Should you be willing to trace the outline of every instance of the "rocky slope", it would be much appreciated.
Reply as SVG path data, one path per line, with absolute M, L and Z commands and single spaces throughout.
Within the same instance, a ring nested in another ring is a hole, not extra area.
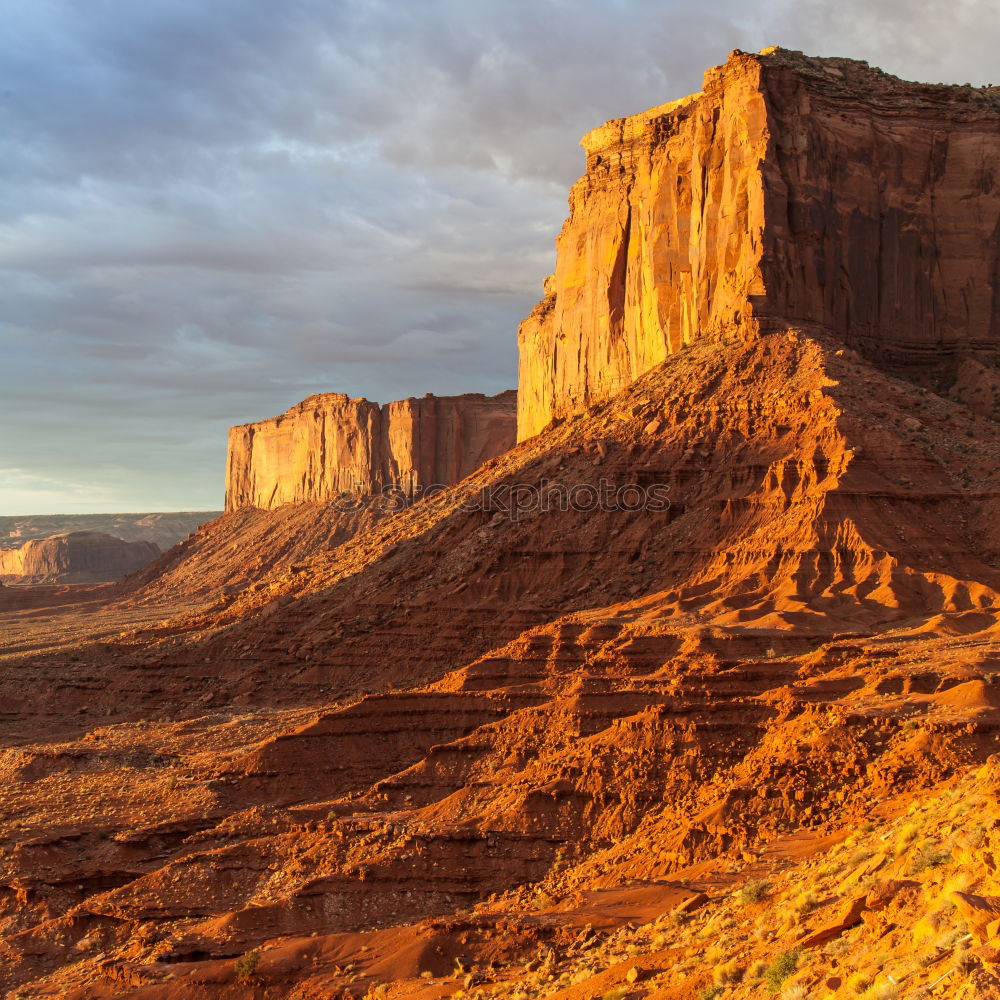
M 23 584 L 57 583 L 91 583 L 116 580 L 143 567 L 160 554 L 159 546 L 149 541 L 126 541 L 104 533 L 79 531 L 56 535 L 48 538 L 29 540 L 17 549 L 0 550 L 0 581 Z
M 556 272 L 546 281 L 545 296 L 520 328 L 519 439 L 536 434 L 554 418 L 576 413 L 607 397 L 694 338 L 739 338 L 786 327 L 826 329 L 885 369 L 958 394 L 984 411 L 994 411 L 1000 389 L 996 358 L 1000 332 L 997 272 L 1000 267 L 1000 197 L 991 166 L 1000 151 L 1000 90 L 906 83 L 854 60 L 813 58 L 776 48 L 759 54 L 734 52 L 726 64 L 706 73 L 702 92 L 636 116 L 606 123 L 583 138 L 588 170 L 570 191 L 570 214 L 557 241 Z
M 283 504 L 331 500 L 343 493 L 368 496 L 381 494 L 384 488 L 398 487 L 408 496 L 416 490 L 456 483 L 489 459 L 511 448 L 516 436 L 516 392 L 509 391 L 490 398 L 476 393 L 453 397 L 412 398 L 383 405 L 338 394 L 313 395 L 277 418 L 230 429 L 226 501 L 227 512 L 246 507 L 273 509 Z
M 789 332 L 730 347 L 694 343 L 604 405 L 492 461 L 460 485 L 196 611 L 61 655 L 8 657 L 0 683 L 0 705 L 58 739 L 24 738 L 5 755 L 0 811 L 7 818 L 3 981 L 75 996 L 249 996 L 255 988 L 303 998 L 394 983 L 392 996 L 451 994 L 456 958 L 492 982 L 543 946 L 566 949 L 586 923 L 612 928 L 667 912 L 697 892 L 721 893 L 747 857 L 778 850 L 791 829 L 822 836 L 868 815 L 872 801 L 915 794 L 985 759 L 996 743 L 999 576 L 995 533 L 1000 426 L 955 402 L 880 372 L 836 342 Z M 500 509 L 505 487 L 601 484 L 668 485 L 669 509 L 589 510 Z M 27 668 L 50 695 L 28 701 L 17 682 Z
M 1000 888 L 995 860 L 998 835 L 996 799 L 1000 786 L 1000 758 L 993 756 L 982 769 L 973 769 L 918 801 L 886 800 L 862 826 L 845 827 L 827 838 L 803 836 L 778 841 L 761 858 L 749 858 L 701 892 L 688 891 L 671 900 L 665 891 L 652 908 L 634 890 L 630 901 L 637 925 L 598 929 L 565 949 L 545 948 L 527 961 L 516 962 L 469 993 L 478 1000 L 510 996 L 571 998 L 644 996 L 673 1000 L 695 996 L 739 1000 L 767 995 L 850 997 L 884 1000 L 910 996 L 991 997 L 1000 994 L 998 923 Z

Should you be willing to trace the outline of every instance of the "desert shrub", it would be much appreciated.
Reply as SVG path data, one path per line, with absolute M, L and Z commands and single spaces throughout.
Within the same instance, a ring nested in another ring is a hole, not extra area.
M 884 982 L 868 987 L 862 994 L 863 1000 L 896 1000 L 900 993 L 900 988 L 898 984 L 890 982 Z
M 726 953 L 725 949 L 717 943 L 707 949 L 704 954 L 704 960 L 707 965 L 714 965 L 720 961 Z
M 723 991 L 723 987 L 716 985 L 704 988 L 699 994 L 699 1000 L 715 1000 Z
M 602 1000 L 623 1000 L 628 991 L 625 989 L 620 987 L 611 990 L 604 994 Z
M 762 960 L 757 960 L 751 965 L 746 974 L 745 978 L 749 981 L 757 981 L 763 978 L 769 967 L 769 962 Z
M 781 953 L 769 965 L 764 975 L 764 979 L 768 989 L 773 994 L 777 994 L 785 980 L 795 969 L 798 963 L 800 951 L 797 949 Z
M 954 957 L 952 964 L 953 968 L 960 974 L 966 975 L 979 964 L 978 958 L 966 952 L 961 952 Z
M 750 905 L 759 902 L 769 895 L 772 887 L 770 881 L 763 879 L 755 879 L 747 882 L 739 889 L 737 897 L 739 902 L 743 905 Z
M 800 984 L 793 984 L 782 991 L 781 996 L 781 1000 L 806 1000 L 808 994 L 804 986 Z
M 918 874 L 930 868 L 937 868 L 947 863 L 950 859 L 950 854 L 938 848 L 932 847 L 926 847 L 919 851 L 913 860 L 911 868 L 913 874 Z
M 938 935 L 933 943 L 933 947 L 937 952 L 952 950 L 961 936 L 961 932 L 957 929 L 951 929 Z M 929 916 L 938 919 L 938 927 L 944 921 L 947 911 L 943 910 L 938 910 Z
M 258 949 L 254 949 L 241 956 L 235 963 L 235 973 L 238 982 L 244 985 L 251 983 L 254 979 L 260 958 L 260 954 Z
M 872 984 L 872 977 L 870 973 L 859 971 L 850 976 L 845 984 L 847 995 L 854 994 L 859 995 L 865 993 Z
M 744 970 L 738 959 L 734 958 L 715 968 L 713 975 L 716 985 L 726 985 L 738 983 L 742 980 L 744 974 Z
M 906 849 L 906 847 L 915 841 L 919 835 L 920 829 L 918 825 L 914 823 L 909 823 L 902 828 L 897 838 L 896 845 L 896 852 L 900 853 Z
M 823 949 L 825 954 L 836 957 L 845 953 L 851 948 L 850 941 L 846 938 L 842 936 L 833 939 Z
M 803 915 L 809 912 L 815 908 L 818 902 L 816 897 L 811 891 L 806 891 L 799 894 L 794 901 L 794 907 L 797 914 Z

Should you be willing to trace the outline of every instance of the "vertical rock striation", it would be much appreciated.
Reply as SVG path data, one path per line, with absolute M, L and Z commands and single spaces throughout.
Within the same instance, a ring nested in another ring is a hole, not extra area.
M 629 118 L 612 121 L 585 135 L 586 173 L 570 190 L 570 213 L 557 240 L 557 263 L 542 300 L 520 327 L 518 438 L 530 437 L 552 421 L 608 397 L 694 338 L 748 338 L 771 330 L 795 327 L 833 332 L 877 365 L 941 390 L 968 376 L 987 386 L 990 407 L 999 385 L 995 373 L 1000 327 L 1000 196 L 995 177 L 1000 155 L 1000 90 L 906 83 L 854 60 L 813 58 L 774 48 L 756 55 L 735 51 L 724 66 L 708 71 L 701 93 Z
M 457 483 L 491 458 L 506 451 L 515 444 L 516 392 L 508 391 L 492 397 L 476 394 L 442 397 L 411 398 L 382 405 L 363 399 L 351 399 L 343 394 L 315 394 L 274 419 L 233 427 L 229 436 L 226 511 L 247 507 L 271 509 L 286 503 L 327 500 L 345 492 L 371 495 L 394 483 L 405 490 Z

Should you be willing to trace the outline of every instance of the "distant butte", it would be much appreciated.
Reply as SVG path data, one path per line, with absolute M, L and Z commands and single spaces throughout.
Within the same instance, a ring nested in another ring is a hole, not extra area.
M 275 418 L 230 429 L 226 497 L 226 511 L 249 507 L 270 509 L 289 503 L 330 500 L 343 492 L 373 495 L 393 485 L 406 491 L 455 484 L 477 469 L 482 463 L 512 448 L 516 438 L 516 393 L 512 390 L 490 397 L 475 393 L 441 398 L 431 394 L 384 404 L 333 393 L 313 395 Z
M 26 541 L 18 548 L 0 549 L 0 581 L 8 583 L 93 583 L 114 581 L 145 566 L 160 554 L 159 546 L 148 540 L 127 541 L 101 532 L 77 531 Z

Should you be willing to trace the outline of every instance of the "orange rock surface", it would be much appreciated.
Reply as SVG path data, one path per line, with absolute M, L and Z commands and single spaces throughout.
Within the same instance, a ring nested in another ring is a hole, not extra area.
M 452 485 L 471 473 L 485 461 L 509 449 L 515 440 L 516 392 L 510 391 L 491 397 L 476 394 L 448 397 L 411 398 L 383 405 L 337 393 L 312 396 L 275 418 L 230 429 L 226 497 L 226 511 L 247 507 L 270 509 L 289 503 L 329 500 L 341 493 L 377 494 L 385 487 L 397 485 L 408 493 L 417 488 Z
M 603 400 L 694 338 L 742 338 L 785 327 L 824 329 L 888 370 L 958 394 L 978 391 L 974 403 L 993 410 L 999 385 L 1000 312 L 996 275 L 1000 266 L 1000 196 L 992 165 L 1000 154 L 1000 90 L 906 83 L 854 60 L 813 58 L 774 48 L 757 55 L 735 51 L 724 66 L 706 72 L 702 92 L 629 118 L 609 122 L 583 138 L 588 168 L 570 193 L 570 214 L 558 238 L 556 272 L 546 281 L 545 296 L 520 328 L 518 439 L 536 434 L 551 421 Z

